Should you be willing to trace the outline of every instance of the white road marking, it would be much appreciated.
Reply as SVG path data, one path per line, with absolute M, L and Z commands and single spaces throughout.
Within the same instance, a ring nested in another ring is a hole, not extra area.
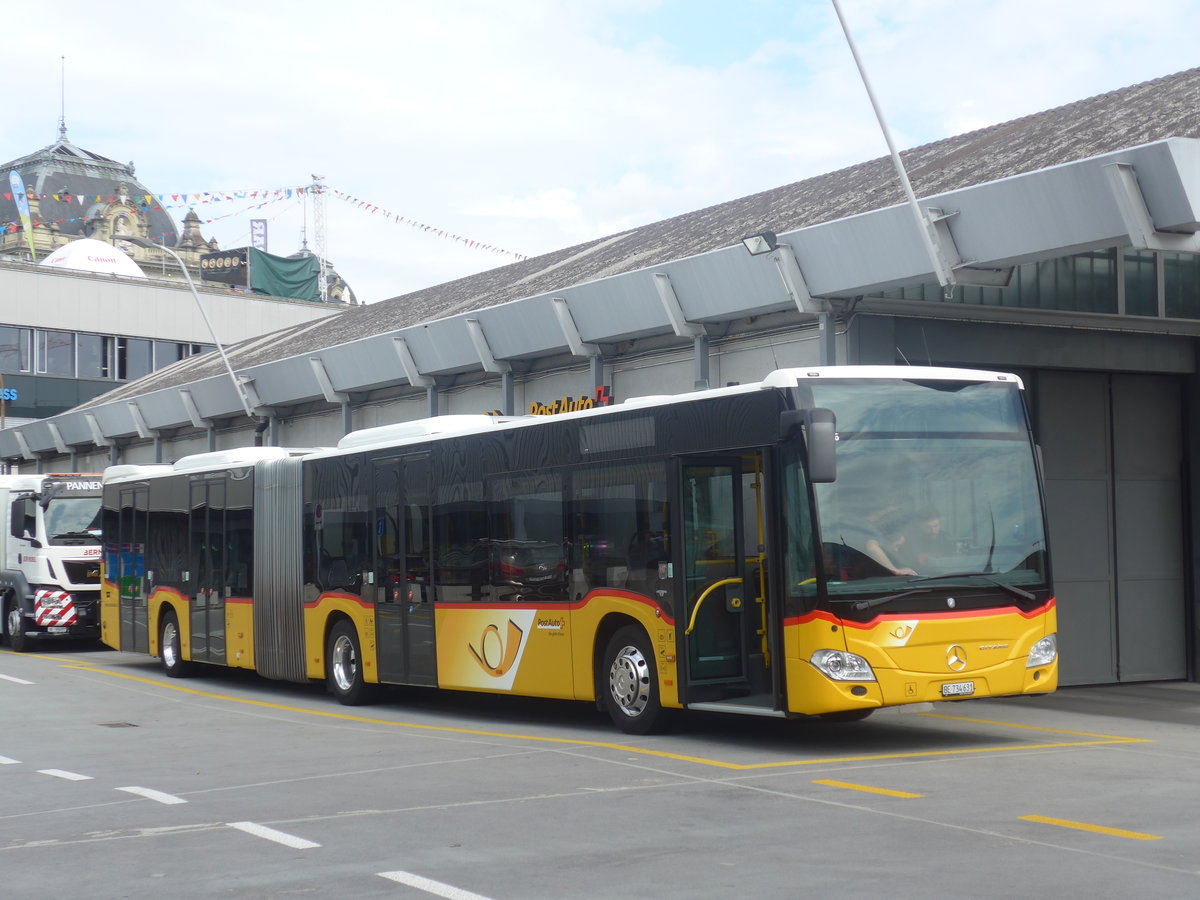
M 227 823 L 229 826 L 255 836 L 270 840 L 297 849 L 307 849 L 321 847 L 319 843 L 314 842 L 251 822 L 243 821 L 244 822 Z
M 382 877 L 426 892 L 450 900 L 490 900 L 488 898 L 478 894 L 404 871 L 393 871 L 389 872 L 377 873 Z
M 166 805 L 181 804 L 188 803 L 185 799 L 152 789 L 136 786 L 117 787 L 116 790 L 122 791 L 141 796 Z
M 67 780 L 74 781 L 92 780 L 93 776 L 84 775 L 59 769 L 44 769 L 38 771 L 39 773 Z
M 0 765 L 8 765 L 19 764 L 20 761 L 11 758 L 0 756 Z
M 0 674 L 0 679 L 23 685 L 31 685 L 35 683 L 33 682 L 12 676 Z

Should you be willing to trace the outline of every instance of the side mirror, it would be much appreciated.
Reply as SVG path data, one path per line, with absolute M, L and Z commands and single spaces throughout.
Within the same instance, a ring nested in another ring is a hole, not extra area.
M 811 483 L 831 483 L 836 481 L 837 468 L 836 461 L 836 418 L 832 410 L 821 408 L 805 410 L 804 429 L 808 454 L 808 475 Z

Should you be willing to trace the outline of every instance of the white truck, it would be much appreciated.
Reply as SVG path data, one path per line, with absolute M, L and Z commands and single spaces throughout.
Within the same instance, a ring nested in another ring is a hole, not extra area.
M 28 651 L 34 641 L 52 638 L 99 638 L 100 627 L 101 499 L 103 478 L 99 474 L 65 473 L 55 474 L 0 475 L 0 628 L 12 651 Z

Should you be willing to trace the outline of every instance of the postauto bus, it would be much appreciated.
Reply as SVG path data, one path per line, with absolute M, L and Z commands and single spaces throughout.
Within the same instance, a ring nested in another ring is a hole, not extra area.
M 273 680 L 323 680 L 343 704 L 363 703 L 386 683 L 578 700 L 597 704 L 630 734 L 658 730 L 680 709 L 762 716 L 860 718 L 881 707 L 940 700 L 1051 692 L 1057 685 L 1056 621 L 1037 457 L 1018 377 L 1008 374 L 920 367 L 820 367 L 774 371 L 760 383 L 634 401 L 550 417 L 448 416 L 352 432 L 331 449 L 248 448 L 187 457 L 170 466 L 116 466 L 105 472 L 102 639 L 114 648 L 158 655 L 169 676 L 184 676 L 202 663 L 252 669 Z

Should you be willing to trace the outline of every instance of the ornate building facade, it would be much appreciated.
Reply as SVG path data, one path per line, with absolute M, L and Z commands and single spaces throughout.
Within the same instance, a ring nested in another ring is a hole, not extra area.
M 3 164 L 3 172 L 18 172 L 24 181 L 30 217 L 33 252 L 39 261 L 75 239 L 89 238 L 112 243 L 136 261 L 149 278 L 182 281 L 177 264 L 160 251 L 121 241 L 124 235 L 138 236 L 173 249 L 197 281 L 204 279 L 201 257 L 220 249 L 216 240 L 203 237 L 200 217 L 190 208 L 179 228 L 154 193 L 137 179 L 133 162 L 123 164 L 73 144 L 67 137 L 65 126 L 60 126 L 58 140 L 39 151 Z M 0 260 L 30 261 L 30 237 L 25 231 L 12 190 L 0 194 Z M 329 267 L 325 296 L 331 302 L 355 305 L 353 289 Z M 312 255 L 304 248 L 295 257 Z

